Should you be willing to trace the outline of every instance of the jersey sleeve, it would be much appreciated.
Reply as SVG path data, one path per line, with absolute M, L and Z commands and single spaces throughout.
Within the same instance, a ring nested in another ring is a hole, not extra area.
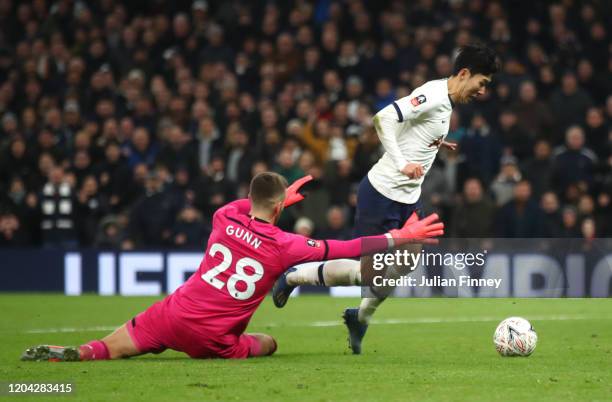
M 318 261 L 322 261 L 326 260 L 329 252 L 329 246 L 326 240 L 316 240 L 299 235 L 290 233 L 284 233 L 284 238 L 282 242 L 283 248 L 281 251 L 281 257 L 286 268 L 303 262 Z
M 300 263 L 307 262 L 321 261 L 344 258 L 356 258 L 362 255 L 369 254 L 373 252 L 386 250 L 389 246 L 389 241 L 386 235 L 370 236 L 357 238 L 345 241 L 337 240 L 315 240 L 294 234 L 286 233 L 285 246 L 282 252 L 283 263 L 286 268 Z
M 434 93 L 425 91 L 421 86 L 413 91 L 410 95 L 399 99 L 390 105 L 395 109 L 397 121 L 400 123 L 416 119 L 420 119 L 428 117 L 429 115 L 436 106 L 437 98 Z
M 398 171 L 404 168 L 407 163 L 408 163 L 402 154 L 397 141 L 397 133 L 401 124 L 403 124 L 402 121 L 398 120 L 400 113 L 396 107 L 395 101 L 394 103 L 387 106 L 380 111 L 374 116 L 373 121 L 376 132 L 381 142 L 386 153 L 390 156 L 393 163 Z

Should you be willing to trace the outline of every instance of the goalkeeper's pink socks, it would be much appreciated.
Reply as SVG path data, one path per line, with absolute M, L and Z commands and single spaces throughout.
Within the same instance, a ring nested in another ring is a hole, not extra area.
M 82 361 L 89 360 L 106 360 L 110 359 L 110 355 L 108 349 L 106 345 L 103 341 L 97 340 L 93 340 L 86 344 L 80 346 L 79 349 L 80 353 L 80 357 Z

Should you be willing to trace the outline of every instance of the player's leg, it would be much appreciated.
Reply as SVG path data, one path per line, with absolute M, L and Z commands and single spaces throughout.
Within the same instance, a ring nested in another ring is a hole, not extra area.
M 293 267 L 286 271 L 276 282 L 273 288 L 273 300 L 276 307 L 282 308 L 286 303 L 291 293 L 296 287 L 304 285 L 323 286 L 357 286 L 361 284 L 361 269 L 359 260 L 342 259 L 337 260 L 332 260 L 321 263 L 310 263 L 297 267 Z
M 419 202 L 409 205 L 393 201 L 382 195 L 374 188 L 366 177 L 360 184 L 357 202 L 357 211 L 355 219 L 355 236 L 364 236 L 386 232 L 392 229 L 397 229 L 415 212 L 422 218 L 421 206 Z M 349 308 L 344 311 L 343 318 L 348 330 L 349 338 L 349 345 L 354 354 L 360 354 L 362 341 L 372 317 L 376 310 L 393 290 L 393 288 L 370 287 L 370 291 L 374 297 L 362 298 L 359 308 Z M 372 268 L 372 257 L 362 257 L 361 262 L 362 285 L 366 281 L 365 276 Z M 399 272 L 394 266 L 389 266 L 385 273 L 385 277 L 398 277 L 410 271 Z M 409 250 L 420 249 L 420 245 L 408 245 Z
M 69 361 L 104 360 L 122 358 L 148 353 L 159 353 L 166 349 L 165 340 L 167 336 L 165 303 L 166 299 L 153 305 L 105 337 L 100 340 L 94 340 L 79 346 L 65 346 L 42 345 L 27 349 L 22 356 L 22 360 L 39 361 Z
M 267 334 L 259 333 L 251 333 L 247 334 L 243 334 L 241 337 L 241 342 L 244 337 L 248 343 L 249 347 L 249 352 L 248 357 L 256 357 L 269 356 L 275 353 L 277 349 L 277 344 L 275 339 L 271 336 Z
M 128 327 L 132 323 L 127 323 L 117 329 L 111 334 L 100 340 L 108 347 L 109 357 L 110 359 L 125 358 L 138 355 L 143 354 L 136 345 L 129 332 Z
M 22 360 L 27 361 L 73 361 L 104 360 L 121 358 L 133 356 L 141 354 L 134 344 L 126 327 L 127 324 L 120 327 L 112 333 L 100 340 L 93 340 L 77 347 L 69 346 L 41 345 L 27 349 L 22 356 Z
M 374 297 L 370 297 L 362 298 L 359 308 L 358 315 L 358 320 L 363 324 L 368 325 L 372 317 L 377 309 L 392 292 L 393 292 L 394 288 L 389 286 L 381 287 L 371 286 L 370 291 Z M 393 265 L 391 265 L 385 268 L 384 277 L 390 279 L 397 279 L 412 272 L 416 267 L 412 267 L 407 265 L 400 268 Z M 421 244 L 410 244 L 400 248 L 403 250 L 407 250 L 410 254 L 421 253 Z M 371 270 L 372 264 L 371 258 L 368 262 L 364 257 L 362 267 L 362 271 Z

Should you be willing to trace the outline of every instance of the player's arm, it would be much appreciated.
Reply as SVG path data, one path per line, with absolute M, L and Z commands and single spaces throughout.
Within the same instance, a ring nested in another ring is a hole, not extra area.
M 444 234 L 444 224 L 440 222 L 437 214 L 432 214 L 422 220 L 418 219 L 417 215 L 413 214 L 405 223 L 402 228 L 393 230 L 381 235 L 362 237 L 346 241 L 334 240 L 315 240 L 292 234 L 290 245 L 284 254 L 285 265 L 289 266 L 308 261 L 320 261 L 345 258 L 355 258 L 376 252 L 383 251 L 396 246 L 408 243 L 424 243 L 433 238 Z
M 415 92 L 413 94 L 395 101 L 378 112 L 374 117 L 373 122 L 378 136 L 385 150 L 389 155 L 398 171 L 413 179 L 421 177 L 424 173 L 422 165 L 418 163 L 414 163 L 406 160 L 402 154 L 397 141 L 397 134 L 404 122 L 420 119 L 426 116 L 432 108 L 433 104 L 431 100 L 428 103 L 426 94 Z

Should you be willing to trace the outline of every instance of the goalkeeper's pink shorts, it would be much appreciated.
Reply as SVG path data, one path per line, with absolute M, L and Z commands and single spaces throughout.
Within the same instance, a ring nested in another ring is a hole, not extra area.
M 143 353 L 160 353 L 167 349 L 184 352 L 193 358 L 217 358 L 238 359 L 259 356 L 261 351 L 261 345 L 258 339 L 252 335 L 244 334 L 237 335 L 231 334 L 217 335 L 212 333 L 210 337 L 203 337 L 199 336 L 203 331 L 190 321 L 183 320 L 175 315 L 169 313 L 167 304 L 168 298 L 156 303 L 126 323 L 129 334 L 137 349 Z

